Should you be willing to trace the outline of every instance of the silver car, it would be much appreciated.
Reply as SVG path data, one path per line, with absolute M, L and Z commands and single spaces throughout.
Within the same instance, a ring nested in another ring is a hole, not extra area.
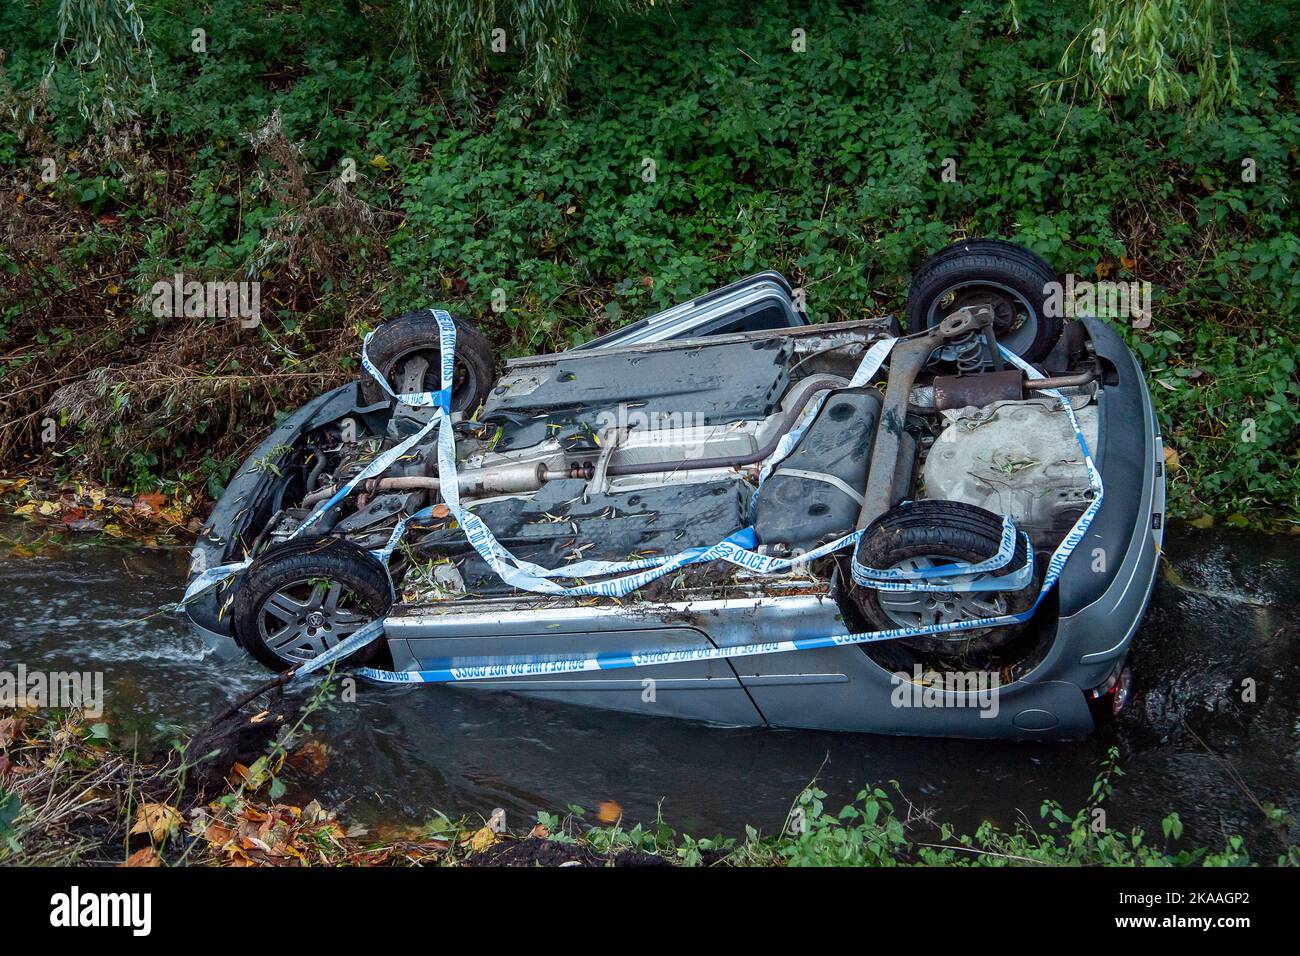
M 1034 253 L 998 240 L 967 240 L 932 255 L 914 277 L 903 322 L 894 317 L 811 324 L 785 278 L 763 272 L 564 352 L 497 362 L 488 343 L 469 323 L 424 309 L 388 320 L 367 340 L 365 375 L 308 403 L 280 424 L 233 477 L 195 547 L 185 613 L 206 641 L 243 649 L 276 670 L 336 657 L 381 682 L 441 681 L 577 704 L 727 724 L 966 737 L 1050 739 L 1081 737 L 1124 705 L 1132 681 L 1124 660 L 1152 591 L 1163 534 L 1164 480 L 1160 431 L 1141 369 L 1119 335 L 1102 319 L 1055 315 L 1056 273 Z

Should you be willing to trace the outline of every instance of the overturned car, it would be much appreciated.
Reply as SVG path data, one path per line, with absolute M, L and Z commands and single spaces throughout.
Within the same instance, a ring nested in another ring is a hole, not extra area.
M 1161 545 L 1164 485 L 1160 432 L 1140 368 L 1118 334 L 1097 318 L 1063 321 L 1044 308 L 1057 275 L 1034 253 L 995 239 L 951 245 L 926 261 L 913 280 L 903 330 L 895 317 L 810 325 L 781 275 L 761 273 L 563 353 L 498 362 L 473 326 L 431 309 L 384 322 L 364 343 L 362 379 L 321 395 L 285 420 L 233 477 L 195 548 L 183 609 L 199 633 L 216 646 L 236 644 L 275 670 L 341 662 L 380 682 L 453 682 L 572 703 L 730 724 L 952 736 L 1056 739 L 1082 736 L 1125 704 L 1131 680 L 1124 659 L 1152 590 Z

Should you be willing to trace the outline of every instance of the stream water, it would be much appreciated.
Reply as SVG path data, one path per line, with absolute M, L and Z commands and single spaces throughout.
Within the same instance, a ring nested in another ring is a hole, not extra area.
M 1300 814 L 1300 538 L 1174 528 L 1166 539 L 1168 562 L 1131 656 L 1137 697 L 1119 723 L 1086 741 L 1066 744 L 1017 744 L 712 727 L 669 719 L 624 715 L 441 686 L 388 689 L 361 685 L 358 702 L 315 717 L 315 733 L 328 747 L 329 763 L 311 790 L 323 803 L 373 825 L 418 823 L 440 812 L 482 814 L 503 806 L 515 827 L 538 811 L 616 800 L 629 820 L 653 820 L 658 811 L 671 825 L 698 836 L 779 827 L 795 794 L 815 776 L 836 809 L 867 784 L 896 780 L 909 800 L 966 829 L 985 818 L 1010 826 L 1022 814 L 1037 823 L 1040 803 L 1049 796 L 1072 810 L 1084 801 L 1107 748 L 1118 745 L 1124 774 L 1109 805 L 1109 825 L 1158 832 L 1161 817 L 1177 810 L 1191 838 L 1219 846 L 1224 830 L 1243 835 L 1256 859 L 1269 859 L 1284 835 L 1266 823 L 1256 803 L 1280 805 Z M 10 523 L 0 530 L 0 669 L 103 670 L 108 722 L 118 739 L 135 734 L 148 746 L 194 728 L 230 698 L 267 677 L 252 660 L 216 661 L 176 619 L 153 613 L 181 592 L 187 549 L 67 538 L 32 549 L 20 543 L 32 530 Z M 1242 700 L 1249 680 L 1256 699 Z

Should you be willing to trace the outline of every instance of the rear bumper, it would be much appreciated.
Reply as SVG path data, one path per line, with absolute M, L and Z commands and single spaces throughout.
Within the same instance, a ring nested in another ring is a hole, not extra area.
M 1059 679 L 1062 675 L 1085 689 L 1101 685 L 1121 664 L 1148 605 L 1154 585 L 1163 544 L 1166 484 L 1162 439 L 1155 409 L 1140 367 L 1117 333 L 1099 320 L 1087 318 L 1086 323 L 1100 359 L 1117 380 L 1106 387 L 1100 403 L 1099 444 L 1093 457 L 1103 477 L 1104 497 L 1101 509 L 1066 567 L 1059 583 L 1059 618 L 1057 639 L 1050 654 L 1027 679 Z

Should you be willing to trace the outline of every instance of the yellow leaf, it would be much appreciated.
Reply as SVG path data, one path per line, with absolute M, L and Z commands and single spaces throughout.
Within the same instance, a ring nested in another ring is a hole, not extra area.
M 237 763 L 233 766 L 234 771 L 241 776 L 249 789 L 256 791 L 268 782 L 271 775 L 269 764 L 266 756 L 260 756 L 251 766 L 245 767 Z
M 474 834 L 470 842 L 470 847 L 472 851 L 476 853 L 481 852 L 494 844 L 497 840 L 497 836 L 489 826 L 484 826 Z
M 14 514 L 19 515 L 29 515 L 34 513 L 36 509 L 35 503 L 29 502 L 15 508 Z
M 153 803 L 144 803 L 138 808 L 134 825 L 130 831 L 131 834 L 148 833 L 153 843 L 159 843 L 180 827 L 183 819 L 179 811 L 167 804 Z
M 623 813 L 621 806 L 615 801 L 610 800 L 600 803 L 597 808 L 597 818 L 604 823 L 615 823 L 620 819 Z
M 391 168 L 391 165 L 384 155 L 380 154 L 376 154 L 370 161 L 370 165 L 374 166 L 382 170 L 387 170 Z
M 1204 514 L 1188 522 L 1190 525 L 1199 529 L 1207 529 L 1213 527 L 1215 523 L 1215 517 L 1211 514 Z
M 1180 464 L 1178 452 L 1170 446 L 1165 446 L 1163 452 L 1163 457 L 1167 470 L 1173 471 L 1178 469 Z
M 36 510 L 43 516 L 53 516 L 59 512 L 59 506 L 54 502 L 46 500 L 39 503 Z

